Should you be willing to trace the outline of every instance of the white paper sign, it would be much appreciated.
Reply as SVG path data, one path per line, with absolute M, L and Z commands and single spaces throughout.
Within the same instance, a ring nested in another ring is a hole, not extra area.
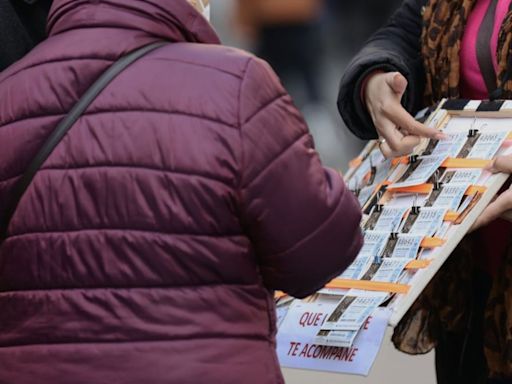
M 317 344 L 316 336 L 321 326 L 312 326 L 309 336 L 304 333 L 298 335 L 291 333 L 283 326 L 279 331 L 277 337 L 277 351 L 280 363 L 282 367 L 314 370 L 367 376 L 379 352 L 391 313 L 389 310 L 378 308 L 364 325 L 350 348 L 344 348 Z M 299 321 L 301 314 L 296 313 L 295 322 Z M 316 307 L 309 307 L 309 312 L 316 312 Z
M 309 337 L 315 337 L 319 328 L 326 320 L 332 311 L 336 308 L 337 304 L 336 300 L 325 301 L 308 303 L 303 301 L 295 300 L 290 306 L 287 315 L 279 328 L 279 332 L 284 332 L 295 335 L 299 335 Z
M 284 305 L 276 306 L 276 317 L 277 327 L 279 327 L 281 325 L 285 318 L 289 310 L 291 305 L 289 304 Z

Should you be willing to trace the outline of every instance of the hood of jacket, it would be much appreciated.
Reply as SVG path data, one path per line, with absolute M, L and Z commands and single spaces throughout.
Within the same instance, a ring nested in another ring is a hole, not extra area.
M 190 42 L 210 44 L 220 44 L 220 40 L 209 22 L 190 4 L 185 0 L 55 0 L 50 11 L 48 22 L 48 35 L 52 36 L 70 30 L 89 28 L 108 27 L 137 30 L 143 31 L 148 34 L 165 40 L 177 42 Z

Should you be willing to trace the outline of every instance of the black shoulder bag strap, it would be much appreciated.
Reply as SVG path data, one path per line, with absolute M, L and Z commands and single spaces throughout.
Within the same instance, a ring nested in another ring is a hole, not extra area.
M 110 66 L 92 86 L 85 93 L 58 125 L 48 138 L 42 147 L 33 159 L 24 173 L 14 186 L 14 194 L 8 206 L 7 211 L 4 216 L 0 219 L 0 244 L 7 238 L 7 231 L 11 220 L 21 199 L 31 183 L 35 175 L 43 164 L 75 123 L 101 92 L 122 72 L 133 63 L 150 52 L 168 43 L 165 42 L 157 42 L 145 46 L 130 53 L 120 59 Z

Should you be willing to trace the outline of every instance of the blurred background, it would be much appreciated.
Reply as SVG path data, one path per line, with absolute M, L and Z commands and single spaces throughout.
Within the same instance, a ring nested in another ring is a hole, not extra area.
M 224 43 L 251 51 L 269 62 L 282 80 L 285 86 L 306 118 L 315 139 L 316 145 L 324 162 L 328 165 L 344 170 L 348 162 L 362 148 L 362 143 L 346 130 L 336 108 L 337 89 L 344 69 L 352 57 L 372 33 L 382 25 L 399 5 L 401 0 L 365 0 L 351 1 L 329 0 L 222 0 L 214 2 L 212 20 Z
M 317 148 L 325 164 L 344 171 L 350 159 L 357 155 L 364 144 L 346 129 L 336 109 L 337 92 L 340 79 L 348 62 L 375 30 L 383 24 L 400 4 L 401 0 L 361 0 L 353 1 L 331 0 L 218 0 L 213 2 L 212 21 L 225 44 L 248 50 L 267 60 L 278 74 L 297 105 L 304 115 L 314 136 Z M 391 330 L 389 330 L 381 351 L 369 378 L 365 378 L 308 371 L 284 369 L 287 384 L 325 383 L 364 384 L 410 384 L 435 384 L 433 354 L 421 357 L 412 357 L 396 352 L 390 342 Z

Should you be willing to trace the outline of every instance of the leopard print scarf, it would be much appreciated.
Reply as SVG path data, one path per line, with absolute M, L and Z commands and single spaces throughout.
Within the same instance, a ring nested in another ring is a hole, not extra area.
M 422 10 L 423 26 L 423 31 L 421 39 L 422 53 L 426 74 L 425 100 L 428 106 L 444 98 L 456 98 L 460 96 L 459 90 L 460 80 L 460 56 L 461 42 L 467 20 L 477 0 L 430 0 Z M 497 87 L 503 92 L 498 96 L 508 99 L 512 98 L 512 80 L 510 76 L 512 44 L 512 12 L 508 12 L 500 32 L 497 52 L 498 60 Z
M 411 354 L 420 354 L 427 353 L 435 347 L 443 331 L 465 334 L 470 316 L 470 306 L 473 282 L 473 255 L 477 247 L 478 238 L 472 233 L 461 243 L 396 328 L 393 337 L 393 341 L 398 350 Z M 459 58 L 461 41 L 467 19 L 477 0 L 430 0 L 422 12 L 423 17 L 422 50 L 426 74 L 425 100 L 428 106 L 443 98 L 459 98 L 460 62 Z M 485 311 L 485 333 L 484 337 L 485 351 L 490 377 L 505 378 L 512 378 L 512 247 L 509 246 L 502 267 L 494 280 Z M 498 61 L 497 88 L 502 90 L 501 99 L 512 99 L 512 17 L 512 12 L 509 12 L 501 28 L 498 45 Z

